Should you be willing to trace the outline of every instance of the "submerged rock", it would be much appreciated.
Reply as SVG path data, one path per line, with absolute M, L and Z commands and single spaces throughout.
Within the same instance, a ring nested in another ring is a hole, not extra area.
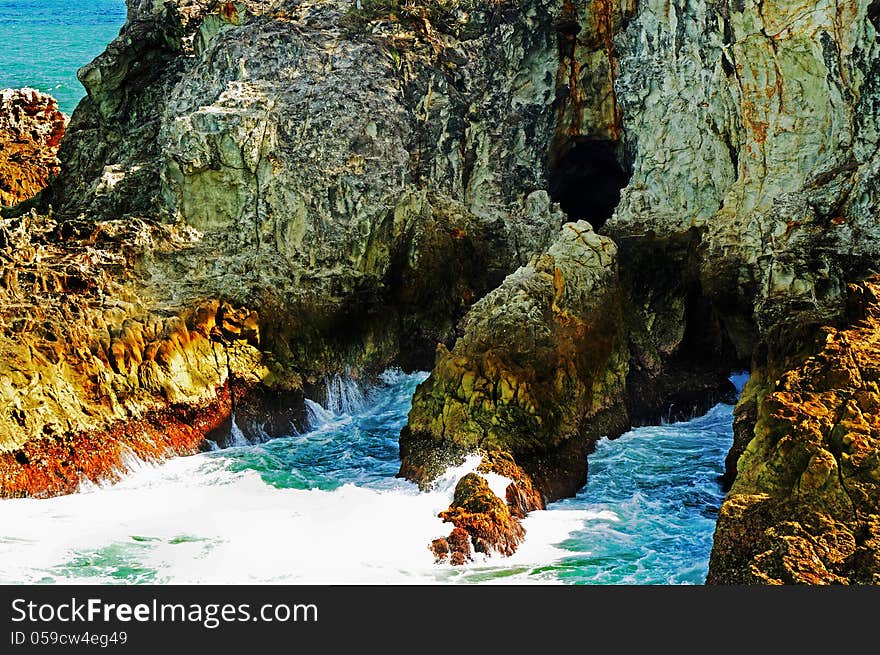
M 11 206 L 29 199 L 44 189 L 52 177 L 60 173 L 60 166 L 56 154 L 68 122 L 68 117 L 59 111 L 56 99 L 35 89 L 0 89 L 0 205 Z

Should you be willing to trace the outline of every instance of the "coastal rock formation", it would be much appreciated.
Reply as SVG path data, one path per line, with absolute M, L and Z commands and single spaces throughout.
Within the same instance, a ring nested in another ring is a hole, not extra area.
M 272 325 L 263 325 L 268 347 L 292 367 L 315 375 L 353 368 L 379 370 L 401 354 L 409 365 L 429 366 L 437 341 L 452 345 L 455 324 L 469 305 L 547 245 L 565 217 L 551 206 L 544 188 L 544 148 L 554 132 L 552 80 L 556 70 L 555 37 L 542 27 L 553 17 L 539 6 L 497 19 L 487 7 L 473 13 L 465 33 L 450 32 L 402 12 L 357 13 L 351 2 L 272 2 L 130 3 L 129 22 L 109 49 L 79 74 L 89 93 L 77 110 L 62 151 L 63 172 L 47 199 L 61 215 L 144 215 L 187 224 L 202 235 L 195 247 L 155 262 L 151 275 L 188 280 L 188 285 L 169 284 L 181 304 L 220 294 L 241 305 L 271 307 Z
M 133 287 L 125 298 L 137 306 L 107 328 L 123 330 L 125 319 L 148 325 L 155 314 L 185 322 L 206 306 L 241 308 L 234 342 L 248 344 L 230 375 L 212 337 L 187 343 L 184 361 L 201 372 L 179 393 L 145 351 L 153 339 L 165 339 L 166 329 L 141 337 L 137 325 L 131 328 L 136 349 L 83 338 L 62 340 L 124 362 L 112 375 L 124 377 L 127 403 L 121 411 L 108 396 L 109 412 L 85 412 L 91 402 L 116 390 L 107 385 L 71 390 L 63 407 L 50 410 L 60 425 L 45 432 L 37 422 L 12 427 L 6 453 L 37 443 L 40 448 L 117 420 L 132 423 L 144 411 L 222 403 L 217 423 L 229 425 L 234 408 L 222 398 L 229 379 L 245 379 L 248 399 L 287 394 L 287 405 L 295 407 L 303 386 L 313 388 L 326 374 L 376 372 L 395 362 L 411 367 L 428 366 L 437 342 L 453 344 L 455 324 L 466 308 L 548 244 L 565 218 L 543 189 L 543 146 L 551 137 L 555 36 L 537 28 L 552 17 L 537 7 L 525 22 L 517 12 L 496 23 L 489 8 L 474 14 L 474 28 L 460 32 L 454 22 L 439 32 L 416 16 L 356 13 L 350 2 L 130 2 L 127 26 L 103 54 L 79 72 L 88 93 L 75 112 L 60 151 L 62 172 L 33 207 L 54 223 L 52 247 L 76 249 L 110 224 L 148 227 L 175 237 L 155 239 L 133 229 L 118 244 Z M 7 494 L 68 490 L 42 481 L 23 462 L 33 458 L 10 456 Z M 102 302 L 116 302 L 123 289 L 101 290 Z M 71 318 L 70 330 L 90 326 L 90 315 Z M 90 380 L 110 373 L 86 368 L 82 375 Z M 32 377 L 53 379 L 35 362 Z M 12 408 L 20 391 L 9 390 Z
M 34 213 L 0 221 L 0 253 L 4 262 L 0 290 L 0 341 L 3 411 L 0 415 L 0 496 L 43 495 L 73 492 L 83 482 L 117 478 L 134 457 L 148 460 L 195 452 L 206 446 L 206 439 L 223 438 L 225 425 L 234 414 L 247 430 L 258 418 L 265 434 L 282 434 L 298 418 L 293 403 L 284 408 L 272 398 L 298 392 L 298 381 L 273 375 L 259 349 L 258 316 L 216 300 L 183 309 L 157 303 L 155 291 L 145 286 L 137 274 L 138 249 L 157 248 L 185 238 L 173 230 L 134 221 L 101 221 L 85 239 L 70 235 L 74 227 Z
M 708 582 L 718 584 L 764 583 L 769 584 L 799 583 L 803 584 L 880 583 L 880 361 L 880 278 L 850 287 L 849 315 L 843 328 L 825 328 L 818 352 L 777 376 L 768 377 L 764 371 L 755 372 L 764 387 L 759 396 L 754 435 L 740 458 L 738 474 L 719 516 Z
M 33 89 L 0 89 L 0 205 L 11 206 L 28 199 L 44 189 L 51 178 L 59 173 L 60 169 L 56 154 L 68 121 L 67 116 L 60 112 L 54 98 Z
M 840 379 L 812 371 L 832 334 L 842 354 L 856 338 L 870 346 L 862 322 L 845 328 L 847 288 L 870 277 L 880 254 L 878 160 L 880 107 L 878 11 L 870 0 L 771 3 L 749 0 L 442 1 L 350 0 L 129 0 L 128 23 L 106 52 L 79 72 L 88 94 L 75 112 L 60 150 L 61 172 L 39 198 L 3 219 L 10 246 L 3 264 L 9 296 L 1 301 L 11 378 L 3 392 L 5 494 L 71 490 L 61 477 L 32 473 L 39 454 L 82 434 L 131 434 L 146 412 L 208 411 L 218 425 L 268 399 L 301 394 L 330 373 L 373 373 L 390 364 L 434 369 L 416 395 L 409 425 L 401 436 L 402 473 L 426 486 L 445 464 L 472 452 L 508 462 L 530 490 L 525 501 L 488 493 L 478 475 L 470 477 L 445 516 L 456 528 L 434 551 L 461 562 L 477 547 L 509 552 L 521 538 L 517 516 L 583 485 L 591 443 L 640 423 L 684 417 L 730 395 L 729 372 L 740 367 L 754 371 L 739 406 L 727 480 L 733 490 L 722 511 L 711 581 L 868 581 L 875 572 L 875 490 L 868 481 L 876 447 L 863 390 L 874 384 L 864 364 Z M 102 449 L 90 443 L 70 451 L 86 474 Z M 854 435 L 852 445 L 822 422 L 837 411 Z M 95 259 L 85 273 L 66 268 L 69 256 Z M 179 441 L 192 450 L 214 423 Z M 820 526 L 832 526 L 840 542 L 819 541 Z M 859 484 L 832 480 L 848 466 Z M 863 494 L 848 505 L 840 490 Z M 813 552 L 824 569 L 806 567 Z
M 566 99 L 548 165 L 550 195 L 572 216 L 585 218 L 617 244 L 624 335 L 630 352 L 624 389 L 629 419 L 634 423 L 681 417 L 731 395 L 725 375 L 738 367 L 762 371 L 785 358 L 794 345 L 810 343 L 821 327 L 835 324 L 844 313 L 847 284 L 869 276 L 880 254 L 877 209 L 878 86 L 876 13 L 869 2 L 795 4 L 644 1 L 586 2 L 588 10 L 561 10 L 565 20 L 559 55 L 571 70 L 562 98 L 593 98 L 589 111 L 575 112 Z M 730 457 L 729 471 L 753 437 L 759 409 L 751 383 L 737 413 L 737 443 Z M 447 402 L 427 403 L 417 395 L 409 430 L 443 435 Z M 498 426 L 492 446 L 509 449 L 519 441 L 517 430 Z M 441 351 L 432 378 L 455 381 L 449 358 Z M 402 437 L 403 472 L 418 479 L 421 469 L 409 465 L 411 432 Z M 461 439 L 454 427 L 451 438 L 438 440 L 434 451 L 442 453 Z M 530 342 L 513 332 L 512 351 Z M 487 376 L 489 389 L 503 381 L 501 373 Z M 606 211 L 616 185 L 621 202 Z M 560 443 L 555 436 L 540 433 L 546 444 Z M 554 476 L 565 476 L 565 466 L 555 465 Z M 561 397 L 577 407 L 577 394 L 570 395 Z
M 532 479 L 514 460 L 510 454 L 494 450 L 484 453 L 476 472 L 468 473 L 458 481 L 450 507 L 439 515 L 444 521 L 453 524 L 454 528 L 448 536 L 435 539 L 430 547 L 438 564 L 448 562 L 453 565 L 462 565 L 473 559 L 473 552 L 489 555 L 496 553 L 506 556 L 512 555 L 524 538 L 525 531 L 520 522 L 528 513 L 545 507 L 543 497 Z M 489 475 L 503 484 L 503 500 L 487 481 Z
M 481 450 L 508 452 L 535 480 L 551 501 L 575 493 L 586 481 L 586 455 L 597 438 L 605 434 L 619 435 L 629 427 L 623 396 L 628 361 L 623 326 L 615 247 L 611 240 L 596 234 L 587 222 L 565 224 L 559 237 L 547 251 L 509 276 L 498 288 L 476 303 L 462 322 L 463 334 L 451 352 L 440 345 L 433 374 L 416 391 L 407 429 L 401 437 L 402 473 L 425 484 L 449 463 L 437 459 L 438 444 L 465 453 Z

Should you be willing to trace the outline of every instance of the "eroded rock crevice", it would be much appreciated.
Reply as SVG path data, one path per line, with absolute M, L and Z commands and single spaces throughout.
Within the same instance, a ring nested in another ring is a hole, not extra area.
M 0 206 L 13 206 L 29 199 L 43 191 L 51 179 L 59 173 L 60 167 L 57 152 L 70 118 L 58 110 L 56 99 L 32 89 L 5 89 L 0 92 Z

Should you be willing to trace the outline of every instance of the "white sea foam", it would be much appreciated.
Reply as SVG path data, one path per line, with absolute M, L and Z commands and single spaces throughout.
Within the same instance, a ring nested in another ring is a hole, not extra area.
M 511 483 L 513 479 L 494 473 L 480 472 L 479 474 L 487 481 L 488 485 L 493 493 L 502 500 L 506 499 L 506 492 L 507 488 Z
M 448 507 L 457 480 L 479 463 L 476 457 L 448 472 L 433 491 L 421 494 L 414 485 L 402 482 L 395 488 L 380 490 L 347 485 L 333 491 L 279 489 L 266 484 L 255 472 L 231 473 L 221 458 L 200 455 L 142 468 L 117 485 L 50 500 L 7 500 L 0 503 L 0 582 L 107 582 L 124 573 L 130 580 L 133 569 L 143 569 L 149 576 L 142 580 L 163 583 L 418 583 L 435 581 L 494 565 L 545 564 L 563 554 L 548 545 L 565 537 L 586 515 L 582 512 L 539 512 L 525 520 L 529 538 L 511 560 L 484 559 L 465 568 L 437 567 L 427 547 L 432 539 L 450 532 L 436 514 Z
M 591 464 L 592 494 L 607 494 L 608 503 L 575 499 L 553 504 L 551 511 L 533 512 L 523 521 L 527 538 L 511 558 L 478 556 L 463 568 L 435 564 L 427 544 L 452 529 L 436 515 L 448 507 L 459 478 L 477 469 L 481 458 L 475 454 L 440 477 L 429 492 L 419 492 L 415 485 L 393 478 L 393 464 L 374 458 L 382 452 L 361 448 L 364 426 L 389 421 L 390 440 L 404 419 L 415 380 L 402 374 L 389 374 L 389 388 L 373 393 L 330 382 L 332 407 L 307 403 L 312 432 L 275 445 L 305 454 L 307 467 L 330 449 L 356 470 L 379 466 L 379 478 L 340 477 L 359 481 L 332 489 L 294 489 L 274 487 L 272 475 L 285 476 L 286 461 L 268 446 L 251 445 L 154 464 L 139 462 L 129 453 L 124 459 L 130 473 L 117 485 L 83 485 L 81 493 L 47 500 L 21 499 L 0 501 L 0 583 L 70 582 L 241 583 L 301 583 L 558 582 L 561 575 L 547 566 L 565 558 L 600 563 L 619 558 L 625 565 L 577 564 L 598 582 L 699 582 L 703 567 L 682 556 L 678 571 L 665 564 L 672 556 L 659 548 L 677 534 L 677 548 L 693 548 L 693 543 L 711 533 L 713 518 L 673 511 L 638 488 L 638 475 L 650 462 L 677 447 L 679 457 L 691 461 L 691 440 L 730 426 L 730 408 L 718 408 L 688 427 L 642 429 L 613 442 L 600 442 Z M 483 474 L 495 494 L 503 498 L 510 480 L 498 474 Z M 677 468 L 658 468 L 653 479 L 676 475 Z M 293 478 L 302 472 L 302 456 L 290 465 Z M 261 478 L 258 458 L 274 458 Z M 673 432 L 692 430 L 692 439 L 673 439 Z M 714 473 L 708 472 L 704 492 L 712 492 Z M 360 417 L 343 411 L 360 407 Z M 720 444 L 717 456 L 722 459 L 726 448 Z M 672 489 L 673 477 L 661 490 Z
M 241 429 L 237 422 L 234 412 L 231 417 L 231 424 L 230 431 L 231 437 L 229 445 L 233 447 L 239 447 L 249 445 L 250 442 Z

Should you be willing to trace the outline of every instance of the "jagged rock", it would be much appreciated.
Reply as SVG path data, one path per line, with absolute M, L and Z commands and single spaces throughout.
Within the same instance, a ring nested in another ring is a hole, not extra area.
M 52 177 L 58 174 L 60 168 L 56 154 L 68 121 L 68 117 L 59 111 L 55 99 L 35 89 L 0 89 L 0 205 L 12 206 L 32 197 L 44 189 Z
M 757 343 L 779 322 L 831 323 L 841 312 L 846 282 L 864 278 L 880 250 L 876 228 L 877 162 L 872 154 L 877 142 L 877 33 L 865 2 L 819 2 L 812 5 L 716 2 L 641 2 L 616 42 L 620 56 L 616 90 L 634 175 L 607 230 L 613 237 L 651 235 L 662 238 L 697 228 L 703 233 L 698 275 L 740 357 L 750 358 Z
M 118 240 L 134 285 L 131 290 L 74 273 L 29 269 L 25 281 L 49 311 L 67 306 L 45 293 L 102 294 L 102 323 L 87 340 L 36 335 L 32 344 L 46 361 L 30 362 L 14 334 L 34 334 L 41 324 L 13 311 L 20 298 L 5 300 L 12 400 L 55 384 L 51 367 L 65 358 L 66 343 L 89 343 L 105 357 L 86 391 L 7 407 L 8 440 L 27 445 L 39 436 L 44 413 L 79 426 L 81 397 L 106 399 L 93 424 L 130 419 L 141 400 L 118 403 L 119 389 L 167 410 L 160 388 L 190 407 L 220 398 L 222 371 L 196 375 L 217 344 L 235 342 L 259 384 L 289 384 L 352 367 L 369 370 L 394 362 L 423 367 L 439 341 L 436 369 L 417 396 L 410 425 L 401 439 L 404 474 L 426 481 L 438 466 L 472 448 L 508 453 L 548 499 L 571 493 L 583 482 L 586 452 L 594 438 L 670 414 L 674 419 L 724 396 L 728 371 L 751 365 L 755 375 L 740 404 L 731 463 L 753 460 L 778 372 L 799 369 L 821 329 L 843 317 L 847 284 L 868 277 L 880 254 L 877 225 L 880 86 L 876 6 L 863 0 L 823 0 L 812 4 L 701 0 L 595 0 L 581 4 L 552 0 L 399 3 L 304 0 L 221 2 L 214 0 L 129 0 L 128 23 L 106 52 L 80 72 L 89 95 L 76 110 L 60 150 L 61 172 L 33 206 L 59 219 L 55 238 L 24 245 L 3 273 L 31 264 L 26 255 L 50 244 L 60 260 L 59 239 L 80 245 L 116 226 L 160 222 L 173 237 L 150 241 L 140 229 Z M 803 519 L 770 522 L 748 502 L 739 514 L 757 528 L 744 538 L 764 539 L 756 580 L 868 580 L 876 569 L 876 520 L 837 515 L 802 495 Z M 194 347 L 176 337 L 146 356 L 156 338 L 138 326 L 154 314 L 186 322 L 207 306 Z M 597 266 L 579 266 L 578 238 L 552 239 L 566 219 L 588 221 L 603 237 L 578 226 L 575 233 L 618 254 Z M 174 368 L 174 349 L 193 347 L 194 373 Z M 802 475 L 803 461 L 785 456 L 775 462 L 783 476 Z M 48 319 L 84 331 L 92 319 L 72 314 Z M 815 485 L 832 462 L 822 456 L 805 482 Z M 721 518 L 744 503 L 736 483 Z M 825 524 L 841 539 L 832 544 L 814 538 Z M 722 558 L 714 571 L 738 572 L 741 565 Z M 20 239 L 22 224 L 9 224 L 4 239 Z M 21 368 L 40 374 L 40 385 L 17 376 Z M 801 565 L 812 553 L 825 570 Z M 723 546 L 724 551 L 752 553 L 753 547 Z
M 503 555 L 511 555 L 522 540 L 525 532 L 504 502 L 495 495 L 484 478 L 474 473 L 470 473 L 461 478 L 456 487 L 453 501 L 449 509 L 441 513 L 440 517 L 456 526 L 454 530 L 462 530 L 470 536 L 475 551 L 489 555 L 496 550 Z M 451 550 L 454 554 L 463 550 L 453 545 Z M 455 536 L 451 536 L 447 541 L 456 542 Z
M 778 335 L 799 332 L 797 343 L 808 343 L 819 326 L 833 324 L 843 312 L 846 282 L 861 280 L 875 268 L 880 249 L 876 227 L 878 118 L 877 32 L 865 2 L 815 3 L 809 6 L 648 0 L 644 2 L 593 2 L 578 10 L 567 5 L 560 15 L 560 59 L 569 70 L 557 80 L 558 98 L 564 98 L 550 163 L 550 188 L 569 213 L 589 219 L 619 245 L 620 276 L 629 353 L 625 392 L 629 417 L 635 422 L 682 417 L 717 400 L 730 399 L 731 388 L 724 378 L 736 367 L 761 369 L 793 347 Z M 417 401 L 413 421 L 402 437 L 403 472 L 415 478 L 431 475 L 430 467 L 454 454 L 456 439 L 467 448 L 478 440 L 458 436 L 455 387 L 438 391 L 434 404 Z M 729 461 L 734 462 L 752 437 L 756 382 L 749 384 L 737 415 L 737 439 Z M 456 381 L 455 359 L 441 353 L 433 375 Z M 599 210 L 615 184 L 622 199 L 611 216 Z M 538 432 L 550 449 L 559 440 L 552 429 Z M 604 174 L 616 161 L 623 162 L 623 173 Z M 515 333 L 513 350 L 530 341 Z M 500 374 L 489 374 L 491 388 L 503 378 Z M 417 432 L 436 435 L 434 440 L 414 438 Z M 601 199 L 590 198 L 582 189 L 591 188 Z M 453 419 L 452 429 L 445 426 L 446 411 Z
M 551 500 L 574 493 L 586 480 L 586 454 L 601 435 L 620 435 L 629 425 L 623 394 L 628 365 L 614 243 L 594 232 L 586 222 L 567 224 L 549 250 L 509 276 L 500 287 L 475 304 L 463 322 L 463 334 L 451 352 L 440 345 L 433 373 L 416 391 L 407 429 L 401 437 L 402 474 L 425 484 L 444 468 L 431 458 L 439 443 L 464 453 L 479 450 L 507 452 L 534 478 L 542 492 Z
M 119 244 L 134 285 L 129 299 L 135 315 L 114 316 L 111 333 L 98 339 L 111 376 L 128 392 L 125 406 L 80 422 L 79 398 L 102 397 L 113 407 L 116 383 L 105 382 L 91 395 L 73 387 L 63 394 L 71 406 L 48 412 L 61 420 L 67 410 L 74 417 L 59 432 L 99 429 L 107 420 L 128 420 L 146 407 L 199 406 L 219 400 L 226 374 L 214 346 L 236 343 L 248 355 L 248 388 L 291 387 L 345 370 L 377 371 L 396 361 L 411 367 L 428 365 L 437 341 L 453 344 L 455 325 L 468 306 L 548 244 L 565 218 L 545 192 L 543 146 L 553 133 L 553 80 L 557 65 L 555 35 L 540 28 L 553 18 L 541 5 L 499 16 L 492 5 L 474 8 L 461 29 L 458 19 L 434 26 L 432 17 L 356 14 L 351 2 L 239 2 L 130 0 L 127 25 L 104 53 L 78 73 L 88 93 L 75 112 L 60 152 L 63 170 L 35 207 L 58 218 L 60 237 L 77 240 L 100 234 L 110 219 L 122 224 L 163 223 L 176 238 Z M 173 346 L 156 346 L 125 319 L 142 322 L 154 313 L 193 317 L 206 327 L 181 366 Z M 12 428 L 8 449 L 41 437 L 37 423 Z M 98 291 L 115 302 L 123 290 L 98 286 Z M 80 329 L 82 318 L 72 318 L 70 329 Z M 231 407 L 218 418 L 228 424 Z M 213 324 L 197 318 L 206 311 Z
M 827 328 L 817 352 L 776 377 L 767 377 L 767 370 L 754 373 L 765 389 L 754 394 L 758 408 L 753 436 L 738 461 L 736 479 L 719 515 L 708 581 L 717 584 L 767 583 L 782 584 L 880 583 L 877 525 L 880 518 L 880 282 L 880 277 L 850 288 L 850 316 L 845 328 Z
M 151 275 L 187 279 L 187 286 L 169 284 L 181 304 L 221 295 L 241 305 L 269 306 L 276 323 L 263 326 L 266 343 L 279 357 L 300 370 L 332 372 L 351 367 L 379 369 L 404 351 L 407 366 L 429 366 L 437 341 L 452 345 L 455 324 L 469 305 L 547 245 L 565 217 L 551 206 L 544 187 L 544 147 L 553 134 L 553 81 L 557 67 L 555 34 L 544 29 L 553 16 L 540 2 L 524 11 L 498 15 L 490 2 L 467 14 L 463 33 L 457 20 L 432 25 L 433 16 L 356 12 L 350 1 L 292 2 L 131 2 L 127 26 L 106 52 L 79 73 L 90 95 L 78 106 L 62 155 L 63 171 L 47 199 L 61 215 L 143 215 L 181 221 L 199 231 L 201 238 L 193 248 L 152 261 Z
M 0 328 L 0 398 L 0 496 L 41 495 L 75 492 L 83 481 L 117 480 L 133 457 L 150 460 L 199 451 L 207 438 L 220 439 L 233 412 L 248 434 L 256 433 L 250 427 L 258 418 L 267 434 L 284 434 L 301 410 L 288 399 L 301 391 L 296 377 L 272 371 L 260 350 L 255 313 L 214 300 L 191 308 L 176 308 L 160 303 L 155 289 L 150 289 L 137 274 L 138 248 L 156 248 L 182 238 L 175 230 L 133 221 L 99 222 L 86 238 L 71 236 L 72 227 L 30 212 L 0 221 Z
M 526 534 L 521 522 L 529 512 L 545 508 L 545 502 L 533 479 L 517 464 L 509 453 L 501 451 L 488 451 L 483 453 L 477 471 L 463 476 L 456 485 L 453 501 L 448 509 L 440 513 L 439 517 L 455 526 L 448 537 L 435 539 L 429 547 L 438 563 L 448 562 L 453 565 L 462 565 L 473 559 L 472 551 L 489 555 L 496 553 L 506 556 L 513 554 Z M 490 487 L 486 478 L 487 474 L 493 474 L 507 480 L 503 500 Z

